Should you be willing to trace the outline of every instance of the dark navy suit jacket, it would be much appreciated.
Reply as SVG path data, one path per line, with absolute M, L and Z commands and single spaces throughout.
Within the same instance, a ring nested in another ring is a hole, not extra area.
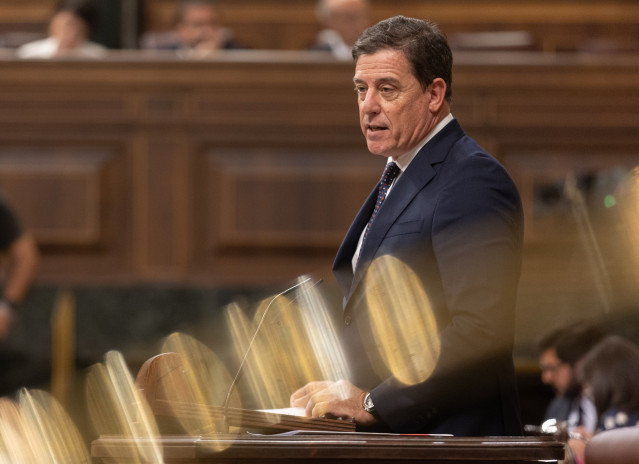
M 351 261 L 360 235 L 371 214 L 377 195 L 375 188 L 361 208 L 337 253 L 333 271 L 344 295 L 344 320 L 341 337 L 352 371 L 352 382 L 369 391 L 382 422 L 380 428 L 400 433 L 448 433 L 463 436 L 502 435 L 521 435 L 518 398 L 512 356 L 516 292 L 520 273 L 523 230 L 523 214 L 518 191 L 504 167 L 465 134 L 457 121 L 453 120 L 422 148 L 393 187 L 371 227 L 360 254 L 360 260 L 353 276 Z M 381 377 L 370 361 L 376 354 L 366 353 L 368 330 L 368 312 L 363 278 L 372 260 L 383 255 L 391 255 L 409 266 L 418 276 L 430 301 L 436 322 L 441 346 L 440 355 L 433 372 L 426 380 L 414 385 L 405 385 L 391 375 Z

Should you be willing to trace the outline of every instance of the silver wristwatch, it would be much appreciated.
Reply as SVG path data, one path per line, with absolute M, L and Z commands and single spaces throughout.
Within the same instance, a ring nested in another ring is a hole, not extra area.
M 368 413 L 372 415 L 377 418 L 378 416 L 376 409 L 370 396 L 370 392 L 369 394 L 368 392 L 364 398 L 363 405 L 364 410 Z

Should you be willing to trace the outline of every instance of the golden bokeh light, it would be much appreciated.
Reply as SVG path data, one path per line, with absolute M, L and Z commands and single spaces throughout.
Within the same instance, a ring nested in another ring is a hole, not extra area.
M 272 373 L 272 358 L 267 346 L 268 338 L 256 339 L 254 345 L 249 349 L 250 344 L 255 332 L 255 328 L 242 309 L 237 304 L 232 304 L 226 307 L 226 316 L 238 361 L 241 363 L 244 355 L 246 354 L 246 364 L 242 368 L 241 374 L 246 384 L 255 408 L 260 409 L 267 409 L 279 407 L 279 399 L 282 395 L 282 389 L 278 387 L 279 382 L 270 382 L 276 377 Z
M 106 354 L 104 364 L 100 363 L 93 365 L 89 370 L 86 387 L 89 415 L 97 433 L 102 436 L 118 436 L 128 438 L 128 450 L 119 450 L 122 455 L 122 462 L 151 464 L 163 462 L 162 448 L 158 441 L 159 433 L 152 411 L 141 392 L 134 383 L 121 352 L 111 351 Z M 118 456 L 113 456 L 113 460 L 117 463 Z
M 258 409 L 279 409 L 288 407 L 290 394 L 312 380 L 336 380 L 348 377 L 348 368 L 325 303 L 316 283 L 304 276 L 299 278 L 297 284 L 288 291 L 263 300 L 258 306 L 253 321 L 249 320 L 244 311 L 237 305 L 230 305 L 225 309 L 238 360 L 246 357 L 243 375 L 244 382 Z
M 0 456 L 1 454 L 0 462 L 17 463 L 44 462 L 48 461 L 47 451 L 44 445 L 37 435 L 33 432 L 25 421 L 21 410 L 17 404 L 11 400 L 6 398 L 0 398 Z
M 363 281 L 365 291 L 369 323 L 370 327 L 363 329 L 362 338 L 367 346 L 365 352 L 379 354 L 370 357 L 377 374 L 383 377 L 393 375 L 402 383 L 412 385 L 425 381 L 431 374 L 435 367 L 440 353 L 440 344 L 437 325 L 429 299 L 419 279 L 412 270 L 402 262 L 391 256 L 387 255 L 376 259 L 369 267 Z M 370 330 L 370 336 L 365 330 Z
M 319 365 L 320 373 L 304 379 L 306 383 L 311 380 L 322 379 L 335 381 L 350 378 L 349 368 L 338 338 L 337 333 L 330 316 L 330 310 L 321 294 L 317 285 L 308 284 L 298 291 L 297 299 L 304 329 L 310 341 L 311 352 L 306 354 L 305 359 L 310 358 L 312 352 Z
M 63 408 L 53 396 L 47 392 L 40 390 L 32 390 L 22 389 L 19 393 L 18 402 L 25 429 L 30 437 L 29 441 L 36 445 L 34 449 L 39 457 L 38 462 L 92 463 L 82 438 L 76 427 Z M 42 459 L 43 450 L 48 460 Z
M 211 435 L 221 432 L 227 432 L 227 425 L 221 408 L 226 402 L 226 398 L 233 381 L 224 364 L 211 349 L 190 335 L 179 333 L 172 333 L 162 344 L 163 355 L 158 358 L 157 373 L 155 377 L 156 401 L 164 401 L 181 424 L 186 434 L 194 436 L 201 435 Z M 224 441 L 209 441 L 210 446 L 217 451 L 224 449 L 231 443 L 226 436 Z M 229 397 L 229 403 L 232 407 L 239 408 L 241 403 L 236 391 Z
M 75 425 L 59 402 L 49 393 L 42 390 L 29 390 L 24 388 L 19 391 L 17 403 L 4 397 L 0 399 L 0 463 L 64 463 L 91 464 L 91 459 L 83 439 Z

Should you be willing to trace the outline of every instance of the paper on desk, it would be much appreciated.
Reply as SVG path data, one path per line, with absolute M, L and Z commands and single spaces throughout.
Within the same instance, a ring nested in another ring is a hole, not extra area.
M 264 412 L 278 414 L 288 415 L 302 417 L 306 417 L 306 413 L 304 408 L 298 407 L 291 407 L 287 408 L 273 409 L 258 410 Z

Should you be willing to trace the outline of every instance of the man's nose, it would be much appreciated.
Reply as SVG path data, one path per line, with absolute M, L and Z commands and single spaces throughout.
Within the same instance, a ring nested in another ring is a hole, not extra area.
M 366 92 L 365 97 L 361 103 L 361 110 L 365 113 L 376 113 L 380 112 L 379 97 L 376 92 L 370 90 Z

